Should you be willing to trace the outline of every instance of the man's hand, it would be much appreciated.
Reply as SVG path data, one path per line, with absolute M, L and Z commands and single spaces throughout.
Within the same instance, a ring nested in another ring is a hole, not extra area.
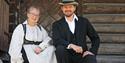
M 36 47 L 34 50 L 36 54 L 37 54 L 41 53 L 42 49 L 40 47 Z
M 77 53 L 81 53 L 82 55 L 83 50 L 81 46 L 78 46 L 74 44 L 70 44 L 70 48 L 72 49 Z
M 84 57 L 88 55 L 95 55 L 93 53 L 89 51 L 85 51 L 83 55 L 83 57 Z

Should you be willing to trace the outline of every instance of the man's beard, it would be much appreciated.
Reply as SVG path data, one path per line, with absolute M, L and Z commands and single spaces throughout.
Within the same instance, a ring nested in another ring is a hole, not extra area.
M 71 17 L 73 15 L 72 11 L 68 10 L 66 11 L 64 12 L 66 13 L 64 13 L 66 17 Z M 70 14 L 67 14 L 67 11 L 69 13 L 70 11 Z
M 66 17 L 70 17 L 74 14 L 73 13 L 68 15 L 66 13 L 65 15 Z

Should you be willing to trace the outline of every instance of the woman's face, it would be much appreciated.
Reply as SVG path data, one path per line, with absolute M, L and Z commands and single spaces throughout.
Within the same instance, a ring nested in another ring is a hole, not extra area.
M 39 19 L 40 15 L 40 10 L 35 8 L 31 7 L 27 13 L 28 21 L 33 23 L 37 23 Z

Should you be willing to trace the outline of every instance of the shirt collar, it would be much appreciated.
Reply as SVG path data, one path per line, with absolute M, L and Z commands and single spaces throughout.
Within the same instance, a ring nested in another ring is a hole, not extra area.
M 74 20 L 75 18 L 78 22 L 78 18 L 74 13 Z
M 73 17 L 73 21 L 75 18 L 78 22 L 78 18 L 74 13 Z M 65 15 L 65 20 L 68 21 L 66 17 Z
M 23 23 L 23 24 L 27 24 L 27 20 L 26 19 Z

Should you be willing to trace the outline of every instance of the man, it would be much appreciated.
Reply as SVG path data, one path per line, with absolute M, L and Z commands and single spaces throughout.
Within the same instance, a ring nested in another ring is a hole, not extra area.
M 63 17 L 59 20 L 54 23 L 53 24 L 52 31 L 53 31 L 52 35 L 53 35 L 52 39 L 53 37 L 54 44 L 56 48 L 56 52 L 57 62 L 60 63 L 97 63 L 96 58 L 97 53 L 99 46 L 100 40 L 98 35 L 97 34 L 97 33 L 93 27 L 88 20 L 89 19 L 87 19 L 83 17 L 76 16 L 75 12 L 76 8 L 78 5 L 78 3 L 73 0 L 63 0 L 61 4 L 60 2 L 59 4 L 61 7 L 61 9 L 64 15 L 64 17 Z M 92 43 L 92 45 L 90 49 L 87 48 L 86 37 L 87 35 L 90 39 Z

